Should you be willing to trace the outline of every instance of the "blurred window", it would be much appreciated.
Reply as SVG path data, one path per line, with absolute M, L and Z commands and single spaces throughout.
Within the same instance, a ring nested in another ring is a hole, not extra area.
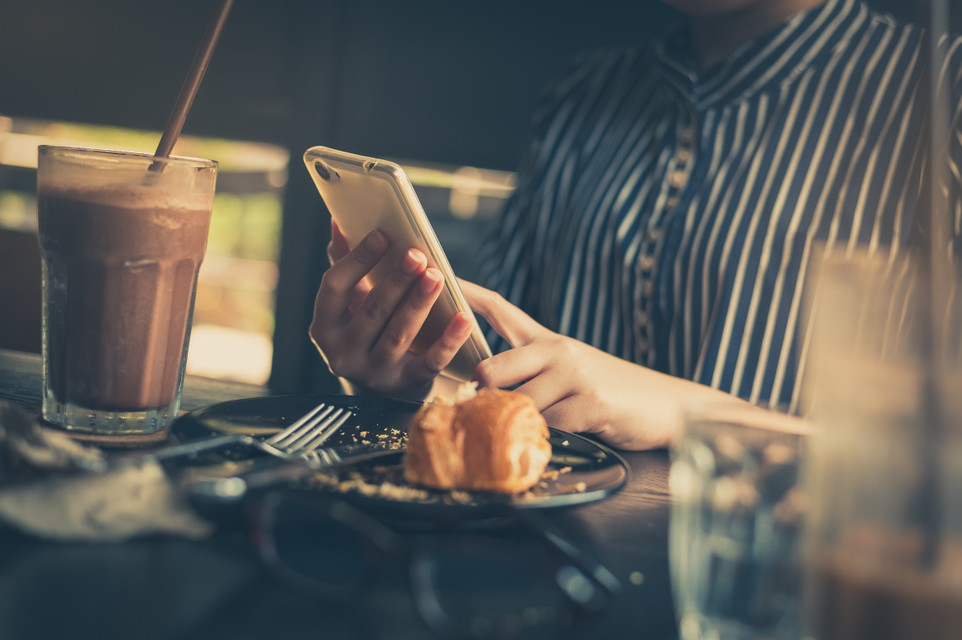
M 273 340 L 283 199 L 291 158 L 287 150 L 279 146 L 245 141 L 182 136 L 173 151 L 177 155 L 211 158 L 220 163 L 207 252 L 199 276 L 187 372 L 195 375 L 260 384 L 267 384 L 273 355 Z M 395 160 L 405 168 L 457 275 L 475 280 L 475 256 L 487 225 L 514 188 L 515 176 L 509 172 L 427 163 L 411 160 Z M 36 179 L 37 145 L 44 144 L 83 146 L 154 152 L 160 132 L 0 116 L 0 229 L 36 236 Z M 39 350 L 38 293 L 20 313 L 33 314 L 37 346 Z M 39 264 L 22 266 L 39 275 Z
M 281 214 L 289 160 L 287 151 L 279 146 L 242 141 L 184 136 L 176 143 L 174 154 L 215 159 L 220 163 L 207 252 L 200 271 L 187 371 L 197 375 L 262 384 L 266 382 L 270 372 Z M 37 228 L 36 199 L 36 178 L 37 146 L 41 144 L 94 147 L 153 152 L 161 134 L 157 132 L 0 116 L 0 228 L 34 234 Z M 21 313 L 35 313 L 39 319 L 39 309 L 22 309 Z M 38 265 L 23 265 L 23 269 L 39 271 Z

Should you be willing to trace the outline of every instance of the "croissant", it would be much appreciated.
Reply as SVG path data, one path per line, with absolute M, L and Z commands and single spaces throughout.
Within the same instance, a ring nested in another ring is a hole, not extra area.
M 529 489 L 539 480 L 551 457 L 548 428 L 544 419 L 529 396 L 513 391 L 484 389 L 472 397 L 449 404 L 427 404 L 417 412 L 410 423 L 405 461 L 405 477 L 409 483 L 436 488 L 518 493 Z

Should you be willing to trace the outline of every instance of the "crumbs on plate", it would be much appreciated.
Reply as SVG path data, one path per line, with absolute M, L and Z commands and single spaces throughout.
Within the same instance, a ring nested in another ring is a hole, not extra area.
M 314 474 L 311 481 L 317 486 L 343 493 L 357 493 L 363 496 L 400 501 L 430 504 L 471 505 L 485 500 L 485 494 L 459 490 L 443 490 L 413 486 L 405 480 L 403 463 L 392 465 L 379 464 L 340 470 L 328 470 Z M 587 487 L 583 481 L 564 486 L 558 481 L 573 470 L 569 465 L 561 468 L 546 470 L 537 484 L 529 490 L 516 495 L 514 499 L 520 502 L 533 502 L 555 495 L 571 493 L 583 493 Z
M 548 469 L 543 472 L 538 485 L 547 486 L 548 481 L 553 481 L 557 480 L 561 474 L 569 473 L 573 470 L 571 466 L 567 466 L 557 469 Z
M 402 449 L 406 447 L 407 439 L 407 432 L 393 427 L 386 433 L 371 434 L 370 430 L 362 430 L 355 433 L 350 436 L 350 441 L 344 444 L 365 446 L 363 445 L 371 445 L 386 446 L 393 449 Z M 374 437 L 367 437 L 370 435 Z

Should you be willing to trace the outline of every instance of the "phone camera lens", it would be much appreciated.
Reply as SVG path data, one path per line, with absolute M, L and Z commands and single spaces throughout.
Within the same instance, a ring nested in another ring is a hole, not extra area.
M 314 166 L 317 173 L 323 180 L 328 181 L 339 178 L 337 172 L 332 169 L 328 168 L 326 165 L 319 161 L 315 161 Z

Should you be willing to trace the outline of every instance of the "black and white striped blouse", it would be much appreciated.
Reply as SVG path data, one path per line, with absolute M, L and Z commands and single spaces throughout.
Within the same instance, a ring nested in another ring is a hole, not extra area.
M 684 29 L 646 48 L 602 52 L 585 59 L 553 89 L 535 119 L 536 130 L 516 190 L 481 254 L 482 280 L 550 328 L 637 363 L 772 406 L 790 407 L 798 399 L 797 374 L 804 347 L 798 330 L 804 314 L 804 275 L 814 248 L 821 243 L 890 252 L 908 243 L 926 154 L 921 143 L 926 108 L 917 97 L 920 31 L 873 12 L 856 0 L 831 0 L 737 50 L 726 62 L 699 75 L 694 72 Z M 943 77 L 951 86 L 950 176 L 956 187 L 962 180 L 962 39 L 947 41 Z M 960 205 L 954 198 L 951 213 L 959 219 Z

